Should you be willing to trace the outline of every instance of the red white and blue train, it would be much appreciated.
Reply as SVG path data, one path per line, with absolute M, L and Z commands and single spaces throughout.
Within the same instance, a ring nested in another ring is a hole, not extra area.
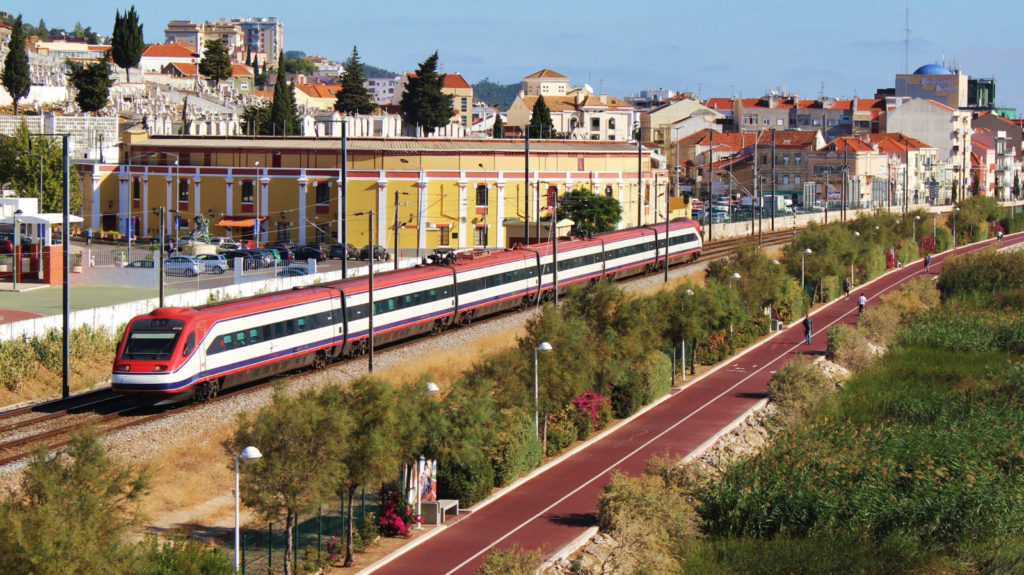
M 190 399 L 205 400 L 228 388 L 307 366 L 320 367 L 336 359 L 367 352 L 370 341 L 369 277 L 365 276 L 194 308 L 160 308 L 131 320 L 118 347 L 113 367 L 112 389 L 148 404 L 170 404 Z M 588 238 L 557 242 L 557 274 L 554 268 L 556 245 L 541 243 L 471 257 L 439 258 L 437 263 L 375 274 L 373 293 L 373 346 L 382 345 L 424 334 L 436 333 L 474 319 L 530 305 L 552 296 L 556 276 L 559 288 L 602 278 L 618 279 L 650 272 L 661 266 L 695 260 L 702 252 L 700 225 L 691 219 L 678 219 L 665 225 L 642 227 L 596 234 Z

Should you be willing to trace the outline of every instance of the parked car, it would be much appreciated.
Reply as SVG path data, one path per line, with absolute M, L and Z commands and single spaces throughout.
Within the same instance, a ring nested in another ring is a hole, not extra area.
M 231 237 L 223 236 L 212 236 L 209 243 L 215 246 L 220 247 L 226 244 L 235 244 Z
M 274 246 L 265 248 L 267 250 L 275 253 L 278 261 L 279 265 L 289 265 L 294 262 L 295 258 L 294 254 L 289 248 Z
M 319 262 L 326 261 L 327 256 L 322 250 L 307 246 L 296 246 L 293 250 L 296 260 L 303 261 L 309 259 L 313 259 Z
M 265 268 L 266 267 L 272 267 L 275 263 L 276 259 L 276 255 L 269 251 L 264 249 L 257 249 L 248 249 L 238 250 L 247 254 L 255 260 L 257 267 Z
M 290 241 L 282 240 L 277 240 L 279 241 L 269 242 L 262 247 L 273 248 L 283 248 L 290 249 L 294 248 L 296 244 Z
M 309 272 L 307 268 L 303 266 L 292 266 L 294 267 L 289 267 L 282 270 L 277 273 L 277 277 L 293 277 L 309 275 Z
M 154 260 L 136 260 L 129 263 L 126 267 L 131 268 L 154 268 L 155 264 Z
M 203 254 L 196 257 L 202 267 L 202 271 L 208 273 L 222 274 L 230 267 L 227 260 L 222 254 Z
M 13 243 L 9 240 L 4 239 L 0 239 L 0 254 L 8 254 L 13 253 Z
M 391 255 L 384 246 L 376 245 L 374 247 L 373 256 L 375 261 L 386 261 L 390 260 Z M 361 248 L 359 259 L 362 260 L 369 260 L 370 256 L 370 246 L 368 245 Z
M 329 247 L 328 254 L 328 259 L 340 259 L 344 258 L 350 260 L 359 259 L 360 250 L 350 243 L 344 246 L 341 244 L 333 244 Z
M 192 277 L 199 275 L 202 271 L 202 266 L 197 259 L 191 256 L 183 255 L 176 255 L 168 258 L 164 263 L 164 273 L 170 275 L 180 275 Z
M 262 247 L 264 248 L 253 248 L 248 251 L 260 253 L 266 255 L 269 259 L 268 265 L 272 266 L 275 265 L 282 265 L 281 259 L 278 253 L 272 248 Z
M 224 241 L 217 246 L 218 251 L 223 252 L 232 250 L 245 249 L 242 244 L 236 242 L 230 241 Z
M 243 269 L 253 269 L 263 267 L 253 254 L 246 250 L 241 249 L 237 250 L 228 250 L 222 254 L 228 262 L 228 267 L 234 270 L 236 259 L 240 258 L 243 262 Z

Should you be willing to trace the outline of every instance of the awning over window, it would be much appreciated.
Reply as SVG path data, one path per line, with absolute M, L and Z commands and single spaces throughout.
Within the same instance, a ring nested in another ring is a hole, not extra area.
M 214 225 L 225 228 L 253 228 L 255 223 L 255 218 L 249 217 L 242 217 L 224 216 Z M 259 221 L 263 222 L 267 220 L 267 217 L 261 217 Z

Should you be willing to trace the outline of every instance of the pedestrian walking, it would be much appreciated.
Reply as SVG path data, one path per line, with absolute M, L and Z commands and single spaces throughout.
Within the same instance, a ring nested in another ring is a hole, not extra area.
M 1004 231 L 1001 230 L 997 231 L 997 241 L 1000 245 L 1001 244 L 1003 236 L 1003 232 Z
M 924 269 L 925 273 L 928 273 L 929 271 L 930 264 L 931 258 L 930 254 L 926 254 L 925 258 L 924 259 Z
M 867 299 L 863 292 L 862 293 L 859 297 L 858 300 L 859 313 L 863 313 L 864 310 L 867 302 Z
M 86 234 L 87 246 L 91 246 L 91 244 L 93 237 L 93 232 L 92 228 L 88 228 L 86 232 Z
M 803 321 L 803 325 L 805 337 L 805 344 L 810 346 L 812 337 L 812 321 L 808 313 L 805 317 Z
M 850 279 L 846 278 L 844 278 L 843 283 L 843 288 L 845 293 L 845 297 L 844 299 L 848 300 L 850 294 L 851 284 L 852 286 Z

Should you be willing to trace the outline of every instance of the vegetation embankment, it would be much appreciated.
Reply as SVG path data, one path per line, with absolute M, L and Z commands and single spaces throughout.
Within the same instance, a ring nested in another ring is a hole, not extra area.
M 936 288 L 926 278 L 885 299 L 881 307 L 867 311 L 858 329 L 840 328 L 829 333 L 829 356 L 859 368 L 839 391 L 806 361 L 793 362 L 777 373 L 770 386 L 781 413 L 773 441 L 761 453 L 735 462 L 719 480 L 707 476 L 692 465 L 654 464 L 643 479 L 615 478 L 602 501 L 602 524 L 612 533 L 629 537 L 638 522 L 664 526 L 634 546 L 668 564 L 665 573 L 1014 573 L 1024 568 L 1024 537 L 1020 529 L 1024 506 L 1019 487 L 1024 465 L 1024 366 L 1020 361 L 1024 316 L 1020 297 L 1024 280 L 1005 271 L 1023 269 L 1024 254 L 991 252 L 947 261 Z M 869 346 L 888 346 L 889 351 L 871 363 Z M 643 514 L 627 513 L 637 501 L 652 502 Z
M 839 286 L 851 260 L 858 267 L 858 282 L 885 268 L 860 262 L 883 257 L 887 245 L 911 242 L 896 219 L 884 214 L 870 217 L 868 237 L 859 242 L 864 261 L 842 249 L 854 235 L 847 225 L 815 226 L 799 236 L 777 264 L 750 246 L 742 246 L 730 260 L 709 265 L 706 287 L 688 284 L 648 297 L 628 296 L 605 282 L 584 291 L 572 291 L 561 308 L 546 306 L 510 351 L 485 356 L 450 382 L 442 382 L 447 393 L 432 398 L 423 393 L 432 373 L 417 374 L 400 383 L 365 376 L 344 387 L 332 386 L 300 396 L 281 388 L 270 406 L 240 419 L 225 446 L 226 461 L 248 444 L 257 445 L 265 455 L 256 464 L 243 467 L 244 503 L 267 520 L 285 519 L 286 531 L 325 500 L 341 499 L 348 508 L 345 542 L 332 550 L 351 565 L 353 554 L 379 534 L 403 536 L 415 518 L 402 498 L 397 471 L 422 455 L 438 461 L 438 497 L 459 499 L 466 507 L 528 472 L 547 455 L 554 455 L 618 417 L 624 417 L 668 391 L 672 375 L 671 352 L 686 340 L 687 362 L 715 363 L 768 332 L 771 315 L 790 323 L 805 313 L 809 298 L 800 292 L 799 271 L 804 270 L 808 292 L 825 298 Z M 380 516 L 356 530 L 352 518 L 353 486 L 381 492 Z M 534 353 L 539 353 L 537 365 L 540 433 L 534 433 Z M 691 527 L 659 522 L 667 534 L 686 533 L 700 525 L 695 515 Z M 534 352 L 539 343 L 550 342 L 552 351 Z M 655 513 L 656 498 L 641 508 Z M 315 565 L 289 565 L 289 570 Z M 291 562 L 293 551 L 282 554 Z M 812 256 L 802 252 L 813 245 Z

